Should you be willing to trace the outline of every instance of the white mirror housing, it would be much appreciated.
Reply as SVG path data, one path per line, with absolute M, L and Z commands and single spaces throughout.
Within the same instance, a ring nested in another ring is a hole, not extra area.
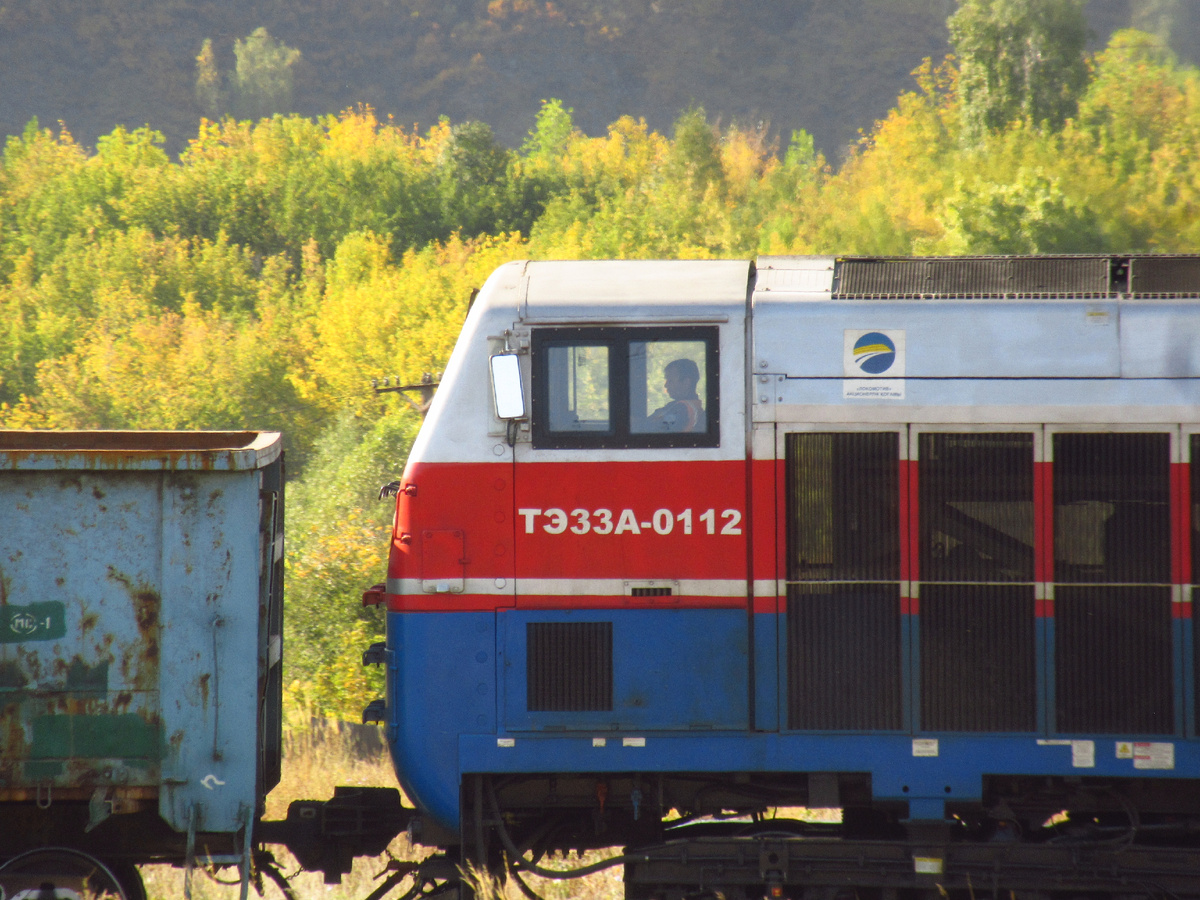
M 490 358 L 493 393 L 497 418 L 504 420 L 519 419 L 525 417 L 525 406 L 518 355 L 511 353 L 494 355 Z

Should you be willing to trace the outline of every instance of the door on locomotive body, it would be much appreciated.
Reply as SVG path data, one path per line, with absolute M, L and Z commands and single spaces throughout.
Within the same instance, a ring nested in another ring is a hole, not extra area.
M 1046 468 L 1042 425 L 987 424 L 911 425 L 906 518 L 909 543 L 904 552 L 908 584 L 904 605 L 910 633 L 912 729 L 924 733 L 1037 733 L 1045 731 L 1045 608 L 1044 548 L 1049 520 L 1045 514 Z
M 784 731 L 882 732 L 908 730 L 911 713 L 907 543 L 909 437 L 907 427 L 899 424 L 780 423 L 776 433 L 776 457 L 783 462 L 783 476 L 777 485 L 783 533 L 778 639 L 780 674 L 779 726 Z
M 1179 449 L 1179 461 L 1175 468 L 1177 497 L 1183 506 L 1178 525 L 1182 549 L 1178 572 L 1180 605 L 1178 616 L 1179 641 L 1184 649 L 1184 684 L 1186 701 L 1184 709 L 1187 736 L 1194 739 L 1200 734 L 1200 666 L 1196 660 L 1196 649 L 1200 641 L 1200 618 L 1195 613 L 1195 601 L 1200 595 L 1197 585 L 1200 581 L 1200 476 L 1194 468 L 1200 459 L 1200 424 L 1191 423 L 1181 429 Z
M 503 716 L 508 730 L 624 732 L 675 730 L 744 729 L 749 723 L 749 654 L 743 348 L 741 330 L 724 323 L 584 327 L 544 326 L 530 329 L 530 439 L 515 442 L 516 608 L 501 614 L 504 646 Z
M 1195 686 L 1192 671 L 1193 642 L 1190 583 L 1193 578 L 1192 518 L 1197 495 L 1189 481 L 1187 463 L 1200 448 L 1197 436 L 1176 425 L 1140 424 L 1046 425 L 1044 458 L 1047 471 L 1044 505 L 1049 522 L 1042 569 L 1045 582 L 1042 614 L 1046 637 L 1046 723 L 1049 733 L 1068 735 L 1113 735 L 1135 747 L 1171 747 L 1162 739 L 1195 734 Z M 1136 768 L 1168 768 L 1162 758 L 1134 758 Z

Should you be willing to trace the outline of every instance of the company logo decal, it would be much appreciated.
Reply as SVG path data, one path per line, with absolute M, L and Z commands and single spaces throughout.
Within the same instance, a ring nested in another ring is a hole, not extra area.
M 878 375 L 886 373 L 896 361 L 896 345 L 887 335 L 880 332 L 870 332 L 861 336 L 855 343 L 852 351 L 855 364 L 862 372 L 872 375 Z
M 883 401 L 904 399 L 906 370 L 906 332 L 902 329 L 858 330 L 848 329 L 843 332 L 843 399 Z

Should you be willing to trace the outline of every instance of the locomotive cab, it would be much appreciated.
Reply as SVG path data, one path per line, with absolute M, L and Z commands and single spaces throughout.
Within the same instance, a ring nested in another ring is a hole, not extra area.
M 460 827 L 459 785 L 440 770 L 421 777 L 433 761 L 453 759 L 468 741 L 492 755 L 519 745 L 557 754 L 584 747 L 605 767 L 642 768 L 647 732 L 707 733 L 752 728 L 751 664 L 752 598 L 747 587 L 745 357 L 748 262 L 621 263 L 621 278 L 612 279 L 611 264 L 525 263 L 503 267 L 480 291 L 409 462 L 400 491 L 388 584 L 390 642 L 401 676 L 388 687 L 405 695 L 395 704 L 398 771 L 411 795 L 449 830 Z M 447 693 L 437 690 L 437 708 L 421 708 L 422 691 L 406 691 L 405 672 L 464 694 L 446 708 Z M 502 771 L 518 754 L 501 755 L 487 765 Z

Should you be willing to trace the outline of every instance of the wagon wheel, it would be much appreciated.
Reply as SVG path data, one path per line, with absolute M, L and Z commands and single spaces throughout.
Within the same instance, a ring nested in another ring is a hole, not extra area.
M 0 895 L 10 900 L 56 900 L 63 898 L 86 900 L 145 900 L 145 891 L 138 871 L 134 865 L 108 866 L 88 854 L 68 848 L 44 848 L 19 855 L 0 865 Z

